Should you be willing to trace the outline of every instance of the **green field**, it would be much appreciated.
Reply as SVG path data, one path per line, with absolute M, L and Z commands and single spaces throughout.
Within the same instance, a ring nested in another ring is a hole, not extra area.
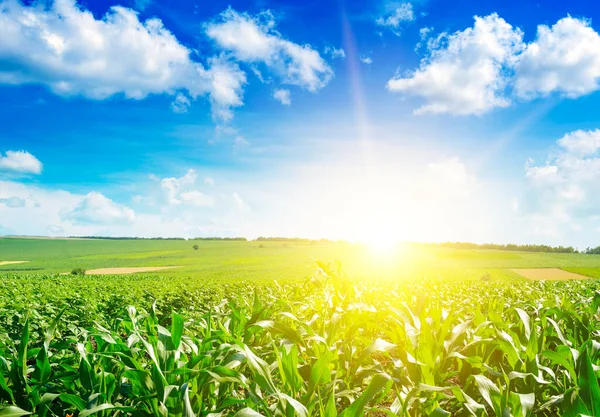
M 182 416 L 224 417 L 497 416 L 600 416 L 600 279 L 600 255 L 464 250 L 406 245 L 394 252 L 378 253 L 362 246 L 343 243 L 298 244 L 278 242 L 61 240 L 0 238 L 0 261 L 28 260 L 24 263 L 0 266 L 0 416 Z M 508 270 L 512 268 L 546 268 L 561 268 L 593 278 L 581 281 L 529 281 Z M 144 274 L 91 276 L 58 274 L 77 268 L 85 269 L 176 265 L 182 268 Z
M 582 267 L 585 275 L 596 277 L 600 272 L 600 255 L 496 251 L 488 250 L 464 250 L 428 247 L 417 245 L 403 245 L 394 252 L 379 254 L 364 246 L 346 243 L 314 243 L 215 241 L 144 240 L 77 240 L 0 238 L 0 261 L 29 261 L 25 263 L 0 266 L 0 273 L 64 273 L 76 268 L 90 269 L 123 267 L 176 266 L 180 268 L 160 271 L 163 276 L 195 277 L 212 280 L 221 278 L 228 281 L 239 279 L 303 279 L 315 270 L 315 261 L 340 260 L 348 274 L 356 278 L 367 278 L 416 279 L 424 276 L 471 277 L 479 278 L 478 270 L 500 276 L 511 275 L 504 269 L 555 267 L 569 269 Z M 199 246 L 198 250 L 192 249 L 194 244 Z

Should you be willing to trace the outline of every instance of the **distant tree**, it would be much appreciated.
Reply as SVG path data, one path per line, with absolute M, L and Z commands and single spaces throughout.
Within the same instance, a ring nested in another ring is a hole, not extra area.
M 71 275 L 85 275 L 86 271 L 85 269 L 81 268 L 75 268 L 71 270 Z
M 534 245 L 528 244 L 524 245 L 508 244 L 492 244 L 490 243 L 478 244 L 467 242 L 444 242 L 442 243 L 426 244 L 441 247 L 445 247 L 457 249 L 490 249 L 495 250 L 516 251 L 537 252 L 560 253 L 576 253 L 576 249 L 570 246 L 566 247 L 561 246 L 555 247 L 544 245 Z M 596 249 L 600 254 L 600 247 L 595 249 L 588 248 L 585 253 L 593 254 Z
M 200 247 L 196 244 L 194 244 L 193 247 L 194 250 L 198 250 L 199 248 Z

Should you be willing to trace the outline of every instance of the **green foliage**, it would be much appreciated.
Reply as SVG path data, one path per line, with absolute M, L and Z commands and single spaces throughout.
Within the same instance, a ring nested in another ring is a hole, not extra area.
M 81 268 L 75 268 L 71 270 L 71 275 L 73 275 L 80 276 L 85 275 L 86 272 L 85 269 Z
M 599 384 L 600 281 L 535 282 L 492 278 L 482 284 L 481 271 L 473 272 L 474 279 L 424 278 L 418 281 L 354 280 L 346 275 L 338 262 L 318 264 L 318 271 L 307 280 L 258 280 L 229 283 L 174 277 L 114 276 L 80 279 L 69 276 L 43 275 L 7 275 L 0 283 L 0 416 L 40 415 L 111 416 L 308 416 L 341 417 L 379 416 L 511 416 L 515 417 L 600 415 L 600 389 Z

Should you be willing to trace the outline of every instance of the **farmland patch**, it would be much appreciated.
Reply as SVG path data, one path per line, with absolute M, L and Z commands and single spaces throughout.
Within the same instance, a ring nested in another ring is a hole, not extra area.
M 164 266 L 160 267 L 124 267 L 106 268 L 94 269 L 86 271 L 86 275 L 109 275 L 137 273 L 150 272 L 176 268 L 180 268 L 180 266 Z
M 0 261 L 0 266 L 9 265 L 25 263 L 30 262 L 28 261 Z
M 543 280 L 556 281 L 581 280 L 588 279 L 588 277 L 583 275 L 567 271 L 557 268 L 532 268 L 528 269 L 510 269 L 514 272 L 521 276 L 530 280 L 538 281 Z

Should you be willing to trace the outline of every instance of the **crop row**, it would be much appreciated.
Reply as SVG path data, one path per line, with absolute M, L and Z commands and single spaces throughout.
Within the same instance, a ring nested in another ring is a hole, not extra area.
M 325 417 L 384 416 L 600 416 L 600 389 L 597 378 L 600 368 L 599 318 L 600 296 L 598 282 L 455 281 L 431 280 L 408 283 L 391 282 L 361 283 L 350 280 L 335 263 L 319 265 L 319 272 L 305 282 L 217 285 L 153 278 L 105 278 L 95 281 L 66 277 L 5 277 L 0 292 L 0 405 L 0 416 L 122 415 L 135 416 L 321 416 Z

